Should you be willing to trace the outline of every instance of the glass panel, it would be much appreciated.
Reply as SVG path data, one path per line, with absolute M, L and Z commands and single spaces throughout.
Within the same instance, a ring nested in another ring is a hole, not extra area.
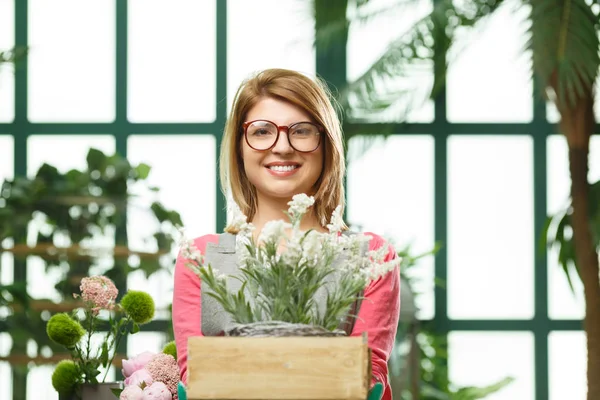
M 535 399 L 534 374 L 534 336 L 529 332 L 451 332 L 448 337 L 448 365 L 450 381 L 457 386 L 486 386 L 497 382 L 506 377 L 512 377 L 516 380 L 496 393 L 485 397 L 486 400 Z
M 429 135 L 407 136 L 402 135 L 370 143 L 359 137 L 354 138 L 349 142 L 348 195 L 348 223 L 357 229 L 372 232 L 394 241 L 398 250 L 410 244 L 416 254 L 431 250 L 434 245 L 434 139 Z M 417 305 L 420 310 L 418 317 L 426 319 L 434 317 L 433 285 L 433 257 L 428 257 L 420 262 L 409 275 L 416 280 L 415 288 L 419 293 Z M 389 171 L 395 175 L 390 179 Z
M 128 230 L 131 247 L 141 251 L 157 251 L 143 241 L 149 228 L 156 226 L 148 207 L 151 200 L 158 200 L 167 208 L 180 212 L 188 237 L 195 237 L 216 232 L 216 149 L 216 141 L 213 135 L 190 136 L 186 135 L 171 135 L 157 136 L 133 135 L 128 139 L 129 159 L 132 163 L 144 162 L 152 167 L 148 180 L 149 185 L 160 188 L 158 196 L 143 196 L 131 207 L 128 216 Z M 154 274 L 147 280 L 142 271 L 134 271 L 128 275 L 128 287 L 148 291 L 154 298 L 157 308 L 165 311 L 172 301 L 173 280 L 171 275 L 165 271 Z
M 59 398 L 58 394 L 52 385 L 51 377 L 55 367 L 55 365 L 39 365 L 37 366 L 32 366 L 28 371 L 26 388 L 27 394 L 27 400 L 58 400 Z
M 250 2 L 246 0 L 227 0 L 227 86 L 228 110 L 231 110 L 231 102 L 239 85 L 253 72 L 267 68 L 289 68 L 314 76 L 316 71 L 314 45 L 314 22 L 311 2 L 299 2 L 295 0 L 254 0 Z
M 11 399 L 13 395 L 12 392 L 12 374 L 10 364 L 7 362 L 0 362 L 0 399 Z M 10 350 L 12 346 L 12 338 L 10 334 L 6 333 L 0 333 L 0 356 L 5 357 L 9 355 Z
M 571 292 L 566 276 L 558 262 L 558 252 L 554 249 L 548 252 L 548 257 L 549 313 L 550 318 L 557 319 L 579 319 L 585 316 L 585 303 L 583 297 L 583 285 L 574 271 L 572 278 L 575 293 Z M 565 209 L 569 205 L 570 191 L 570 176 L 568 162 L 568 151 L 566 139 L 563 135 L 553 135 L 547 138 L 547 200 L 549 215 L 553 215 Z M 589 158 L 590 166 L 588 177 L 591 183 L 600 180 L 600 137 L 594 136 L 591 141 Z
M 0 122 L 12 122 L 14 118 L 14 70 L 12 66 L 0 65 Z M 0 0 L 0 51 L 6 51 L 14 47 L 15 42 L 14 35 L 14 0 Z
M 368 22 L 357 21 L 350 24 L 347 46 L 347 78 L 349 82 L 354 82 L 366 72 L 388 49 L 394 41 L 407 34 L 412 26 L 432 10 L 432 1 L 406 2 L 400 2 L 393 0 L 370 0 L 367 6 L 361 8 L 361 14 L 373 15 Z M 393 80 L 394 86 L 398 93 L 399 101 L 385 115 L 386 120 L 406 120 L 410 122 L 431 122 L 434 118 L 434 110 L 433 101 L 428 99 L 433 83 L 433 64 L 428 62 L 413 65 L 407 64 L 403 69 L 403 75 Z M 390 81 L 383 86 L 390 89 Z M 356 15 L 355 11 L 349 14 Z
M 86 156 L 90 147 L 96 148 L 108 154 L 113 154 L 115 150 L 115 144 L 113 136 L 105 135 L 87 135 L 83 136 L 65 135 L 32 135 L 28 141 L 28 175 L 33 176 L 44 162 L 54 166 L 64 173 L 73 168 L 86 169 Z M 63 276 L 62 268 L 52 268 L 45 272 L 45 264 L 39 257 L 27 257 L 28 290 L 35 298 L 47 298 L 56 301 L 62 301 L 60 294 L 55 290 L 54 286 Z M 70 155 L 65 158 L 65 153 Z
M 514 8 L 506 5 L 495 12 L 493 17 L 485 22 L 485 27 L 462 32 L 448 57 L 450 62 L 447 81 L 447 119 L 452 122 L 527 122 L 532 119 L 533 111 L 532 97 L 533 91 L 530 76 L 530 52 L 523 52 L 522 48 L 526 42 L 526 26 L 521 22 L 528 16 L 529 7 Z
M 5 179 L 13 179 L 14 175 L 14 141 L 12 136 L 4 135 L 0 135 L 0 188 Z M 9 284 L 13 282 L 13 254 L 8 252 L 0 254 L 0 284 Z M 13 243 L 8 241 L 3 243 L 4 247 L 12 247 Z
M 574 400 L 585 400 L 587 390 L 586 367 L 587 354 L 585 332 L 551 332 L 549 335 L 549 382 L 550 400 L 561 400 L 565 399 Z
M 0 185 L 6 179 L 12 179 L 14 172 L 14 140 L 12 136 L 6 135 L 0 135 L 0 160 L 2 160 L 0 163 Z
M 533 314 L 533 267 L 534 259 L 533 204 L 532 139 L 527 136 L 496 137 L 450 136 L 448 143 L 448 302 L 449 317 L 457 319 L 464 318 L 531 318 Z
M 129 0 L 128 47 L 128 118 L 135 122 L 195 122 L 214 121 L 216 113 L 216 1 L 176 0 Z
M 167 337 L 165 333 L 155 332 L 144 332 L 142 331 L 137 333 L 133 336 L 129 335 L 127 338 L 127 353 L 128 357 L 132 357 L 147 351 L 154 353 L 159 353 L 167 342 Z
M 29 59 L 29 119 L 33 121 L 66 122 L 101 122 L 112 121 L 115 116 L 115 1 L 83 2 L 76 0 L 57 0 L 50 2 L 43 0 L 29 0 L 29 37 L 31 48 Z

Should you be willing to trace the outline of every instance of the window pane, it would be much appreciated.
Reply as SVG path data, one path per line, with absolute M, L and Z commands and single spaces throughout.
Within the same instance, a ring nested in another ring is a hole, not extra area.
M 12 374 L 10 364 L 7 362 L 0 362 L 0 399 L 12 399 Z M 10 350 L 12 346 L 12 338 L 10 334 L 6 333 L 0 333 L 0 356 L 5 357 L 9 355 Z
M 216 113 L 216 10 L 215 1 L 177 0 L 129 0 L 128 49 L 128 118 L 135 122 L 197 122 L 214 121 Z
M 548 253 L 549 317 L 555 319 L 576 319 L 583 318 L 585 314 L 585 303 L 583 297 L 583 285 L 573 270 L 572 281 L 576 293 L 571 292 L 566 276 L 558 262 L 558 253 L 555 249 L 548 252 Z M 549 215 L 554 215 L 567 207 L 570 200 L 570 176 L 568 162 L 568 151 L 566 139 L 563 135 L 552 135 L 547 140 L 547 200 Z M 588 177 L 591 182 L 597 182 L 600 178 L 600 137 L 594 136 L 591 141 L 589 158 L 590 166 Z
M 314 20 L 312 14 L 311 2 L 301 2 L 294 0 L 227 0 L 227 85 L 228 111 L 231 107 L 231 103 L 239 84 L 253 72 L 267 68 L 283 68 L 294 69 L 314 77 L 316 71 L 314 45 Z
M 160 189 L 157 197 L 144 196 L 131 206 L 128 216 L 128 231 L 131 247 L 137 250 L 157 251 L 142 241 L 148 235 L 148 229 L 154 229 L 156 223 L 147 208 L 151 200 L 158 200 L 167 208 L 179 212 L 189 238 L 217 232 L 216 221 L 216 141 L 213 135 L 200 135 L 196 136 L 182 135 L 147 136 L 143 135 L 133 135 L 128 139 L 129 160 L 134 163 L 144 162 L 152 167 L 147 183 Z M 128 287 L 146 290 L 153 296 L 158 309 L 166 309 L 172 302 L 173 279 L 171 275 L 165 271 L 154 274 L 147 280 L 142 271 L 134 271 L 128 275 Z
M 415 2 L 399 2 L 395 0 L 370 0 L 367 6 L 361 8 L 361 15 L 375 15 L 367 22 L 357 21 L 350 24 L 347 47 L 347 78 L 349 82 L 354 82 L 366 72 L 387 51 L 389 46 L 395 41 L 406 34 L 415 23 L 432 11 L 432 4 L 431 0 Z M 410 122 L 432 122 L 434 117 L 434 110 L 433 101 L 427 99 L 433 84 L 433 65 L 429 61 L 413 65 L 405 64 L 403 70 L 403 75 L 393 79 L 393 86 L 398 93 L 398 102 L 385 116 L 385 120 L 406 120 Z M 382 87 L 389 89 L 392 83 L 387 81 Z
M 0 188 L 5 179 L 13 179 L 14 175 L 14 141 L 12 136 L 4 135 L 0 135 Z M 4 252 L 0 255 L 0 284 L 9 284 L 13 282 L 13 257 L 12 253 Z M 12 247 L 13 243 L 7 240 L 3 244 L 4 247 Z M 4 398 L 1 395 L 0 398 Z
M 586 367 L 587 354 L 585 332 L 552 332 L 549 336 L 549 382 L 550 400 L 561 400 L 565 399 L 574 400 L 585 400 L 587 390 Z
M 448 364 L 450 381 L 457 386 L 474 386 L 483 387 L 497 382 L 509 376 L 516 379 L 512 383 L 496 393 L 485 397 L 486 400 L 496 400 L 535 399 L 534 374 L 534 339 L 532 334 L 528 332 L 451 332 L 448 337 Z
M 530 79 L 530 54 L 522 50 L 527 38 L 525 31 L 527 27 L 522 22 L 529 12 L 529 7 L 522 6 L 517 9 L 506 4 L 496 11 L 491 19 L 485 21 L 485 27 L 462 32 L 463 34 L 451 50 L 449 57 L 450 65 L 447 82 L 447 119 L 452 122 L 529 122 L 532 118 L 532 83 Z
M 93 147 L 109 154 L 113 154 L 115 147 L 114 137 L 107 135 L 87 135 L 83 136 L 65 135 L 33 135 L 28 140 L 28 175 L 34 176 L 41 165 L 46 162 L 57 168 L 63 173 L 73 168 L 83 169 L 87 167 L 86 158 L 89 148 Z M 54 285 L 63 278 L 63 272 L 61 268 L 50 268 L 47 272 L 43 261 L 37 257 L 27 257 L 28 290 L 31 295 L 37 298 L 48 298 L 58 302 L 62 300 L 60 294 L 55 290 Z
M 129 335 L 127 338 L 127 353 L 128 357 L 132 357 L 147 351 L 155 353 L 159 353 L 167 342 L 167 337 L 165 333 L 157 332 L 140 331 L 133 336 Z
M 434 190 L 433 186 L 434 168 L 434 150 L 433 139 L 430 135 L 408 136 L 392 136 L 392 137 L 369 144 L 363 138 L 357 137 L 352 139 L 349 144 L 348 193 L 348 223 L 360 230 L 372 232 L 395 241 L 398 250 L 410 244 L 415 255 L 432 249 L 434 245 Z M 427 319 L 434 317 L 433 294 L 433 258 L 429 257 L 421 261 L 410 274 L 416 280 L 415 289 L 420 293 L 418 297 L 419 317 Z
M 29 59 L 29 119 L 33 121 L 66 122 L 101 122 L 112 121 L 115 116 L 115 1 L 83 2 L 76 0 L 57 0 L 50 2 L 43 0 L 29 0 L 29 37 L 31 48 Z
M 0 68 L 0 122 L 11 122 L 14 118 L 14 75 L 12 66 L 2 65 Z M 6 51 L 14 47 L 15 43 L 14 34 L 14 0 L 0 0 L 0 51 Z
M 530 137 L 493 137 L 451 136 L 448 143 L 448 307 L 450 318 L 531 318 L 533 314 L 533 262 L 535 246 L 533 228 L 533 200 L 532 141 Z
M 54 371 L 55 365 L 38 365 L 36 366 L 32 366 L 28 371 L 26 392 L 27 390 L 27 400 L 58 400 L 59 398 L 58 394 L 52 385 L 51 375 Z
M 14 140 L 12 136 L 6 135 L 0 135 L 0 185 L 6 179 L 12 179 L 14 172 Z

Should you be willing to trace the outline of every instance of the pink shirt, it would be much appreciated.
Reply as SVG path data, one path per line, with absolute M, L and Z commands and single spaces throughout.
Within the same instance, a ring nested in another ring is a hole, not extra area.
M 387 362 L 395 341 L 400 307 L 400 280 L 398 268 L 373 282 L 366 288 L 356 322 L 351 336 L 358 336 L 367 331 L 369 346 L 372 352 L 372 382 L 379 381 L 384 385 L 384 393 L 381 400 L 392 400 L 391 388 L 389 387 Z M 201 326 L 201 301 L 200 290 L 201 286 L 199 277 L 184 265 L 184 259 L 179 255 L 175 267 L 172 312 L 173 327 L 177 350 L 177 360 L 180 371 L 180 377 L 183 384 L 187 383 L 187 342 L 189 336 L 203 336 Z M 208 242 L 218 243 L 219 235 L 212 234 L 195 239 L 195 245 L 204 254 Z M 386 244 L 382 237 L 372 233 L 365 233 L 372 236 L 369 246 L 369 250 L 375 250 Z M 393 260 L 396 256 L 393 246 L 389 246 L 385 261 Z

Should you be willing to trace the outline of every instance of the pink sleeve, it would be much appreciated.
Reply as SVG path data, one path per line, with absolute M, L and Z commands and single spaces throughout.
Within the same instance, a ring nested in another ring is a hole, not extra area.
M 177 361 L 180 372 L 180 378 L 182 382 L 187 383 L 187 344 L 189 336 L 203 336 L 201 328 L 201 287 L 199 277 L 188 268 L 184 263 L 185 259 L 179 254 L 176 262 L 174 274 L 174 283 L 172 309 L 172 319 L 174 335 L 177 351 Z M 207 235 L 199 238 L 195 239 L 195 245 L 204 255 L 207 242 L 218 242 L 218 235 Z
M 399 317 L 400 305 L 400 276 L 398 267 L 384 276 L 373 282 L 366 288 L 356 322 L 351 336 L 357 336 L 367 331 L 369 347 L 372 353 L 372 384 L 378 381 L 384 385 L 384 393 L 381 400 L 392 400 L 391 390 L 388 380 L 388 360 L 394 344 Z M 381 237 L 372 233 L 366 233 L 373 237 L 370 242 L 369 250 L 374 250 L 388 244 Z M 396 252 L 392 245 L 388 245 L 389 249 L 385 261 L 396 259 Z

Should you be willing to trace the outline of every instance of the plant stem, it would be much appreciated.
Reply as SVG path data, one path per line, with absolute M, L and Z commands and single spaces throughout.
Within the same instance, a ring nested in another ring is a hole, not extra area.
M 117 353 L 118 346 L 120 342 L 120 340 L 123 335 L 120 335 L 120 329 L 117 329 L 114 336 L 113 343 L 115 343 L 114 347 L 114 351 L 113 354 L 108 363 L 106 369 L 102 382 L 104 382 L 108 373 L 108 372 Z M 126 326 L 132 321 L 130 320 L 128 316 L 126 320 L 127 321 Z

